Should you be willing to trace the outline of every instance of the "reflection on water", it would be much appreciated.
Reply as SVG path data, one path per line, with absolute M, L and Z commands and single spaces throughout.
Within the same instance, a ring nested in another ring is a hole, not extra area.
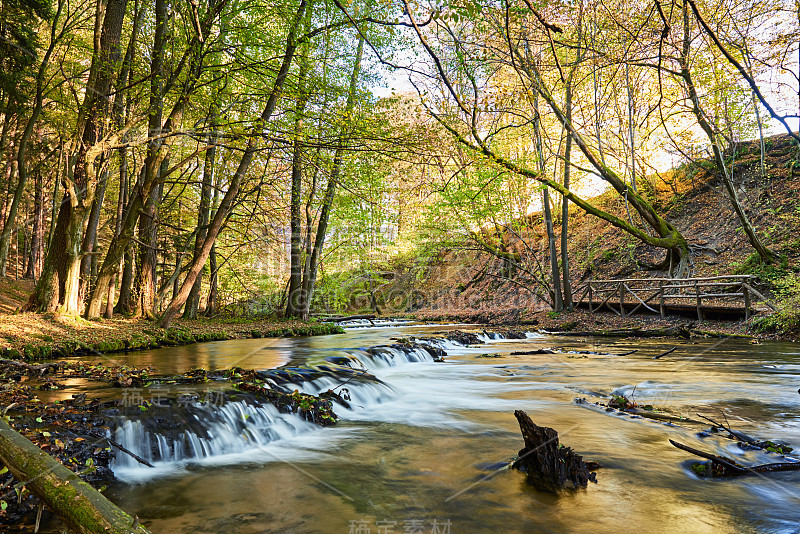
M 517 341 L 492 341 L 481 347 L 448 349 L 447 363 L 422 362 L 385 366 L 367 362 L 370 371 L 390 387 L 373 393 L 364 388 L 349 410 L 337 405 L 342 421 L 335 427 L 301 433 L 249 451 L 185 464 L 155 474 L 133 465 L 121 477 L 130 481 L 109 487 L 106 494 L 157 532 L 297 533 L 406 532 L 419 525 L 427 533 L 449 522 L 449 533 L 502 532 L 798 532 L 800 472 L 726 480 L 698 480 L 688 468 L 689 455 L 670 446 L 669 437 L 716 454 L 741 454 L 732 442 L 699 438 L 691 430 L 609 413 L 573 403 L 574 397 L 607 398 L 613 391 L 676 414 L 694 417 L 697 412 L 726 419 L 736 428 L 757 437 L 784 440 L 800 448 L 798 346 L 786 343 L 750 344 L 744 341 L 607 340 L 536 337 Z M 226 341 L 137 353 L 122 357 L 132 365 L 151 365 L 168 374 L 194 367 L 221 368 L 235 365 L 260 369 L 320 361 L 331 355 L 358 357 L 364 347 L 390 343 L 390 337 L 429 335 L 446 327 L 352 329 L 345 335 L 291 339 Z M 563 442 L 604 466 L 598 473 L 598 484 L 570 495 L 552 496 L 530 489 L 519 472 L 495 469 L 523 446 L 513 409 L 526 409 L 537 423 L 558 429 Z M 622 353 L 638 348 L 636 353 L 624 357 L 575 354 L 513 356 L 509 353 L 544 347 Z M 747 461 L 776 461 L 765 453 L 751 453 Z M 677 345 L 677 351 L 657 361 L 651 357 Z M 481 353 L 501 353 L 502 358 L 475 358 Z

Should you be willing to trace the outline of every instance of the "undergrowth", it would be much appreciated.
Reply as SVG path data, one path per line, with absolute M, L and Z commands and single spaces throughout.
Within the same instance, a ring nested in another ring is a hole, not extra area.
M 778 311 L 770 315 L 754 319 L 753 328 L 759 332 L 775 332 L 785 334 L 800 333 L 800 275 L 797 271 L 797 267 L 790 266 L 786 255 L 782 255 L 779 260 L 770 264 L 763 263 L 757 254 L 752 254 L 743 262 L 735 267 L 734 272 L 738 274 L 749 274 L 755 276 L 760 284 L 764 285 L 772 290 Z

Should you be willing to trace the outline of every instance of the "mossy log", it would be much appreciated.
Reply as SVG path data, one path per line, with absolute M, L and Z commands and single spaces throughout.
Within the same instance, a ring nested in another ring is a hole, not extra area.
M 84 481 L 75 473 L 44 452 L 30 441 L 10 427 L 8 423 L 0 418 L 0 461 L 7 467 L 17 480 L 23 482 L 30 492 L 41 500 L 45 506 L 63 520 L 70 529 L 83 534 L 148 534 L 148 530 L 138 524 L 138 520 L 133 518 L 108 500 L 100 492 Z

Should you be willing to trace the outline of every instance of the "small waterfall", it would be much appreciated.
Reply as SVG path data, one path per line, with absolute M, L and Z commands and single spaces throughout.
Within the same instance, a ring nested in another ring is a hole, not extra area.
M 407 320 L 387 319 L 353 319 L 355 320 L 343 321 L 336 323 L 341 326 L 349 328 L 361 328 L 384 327 L 398 327 L 403 326 L 411 322 Z
M 113 440 L 152 464 L 197 461 L 216 456 L 245 452 L 277 440 L 289 438 L 319 428 L 293 414 L 283 414 L 270 404 L 258 404 L 246 401 L 229 401 L 221 405 L 193 403 L 184 406 L 154 407 L 140 417 L 124 419 L 113 434 Z M 114 470 L 139 467 L 138 461 L 126 454 L 117 453 L 114 463 Z
M 507 339 L 502 333 L 488 332 L 484 331 L 476 336 L 482 341 L 485 342 Z
M 377 380 L 373 381 L 355 380 L 348 381 L 332 377 L 324 377 L 311 381 L 285 384 L 282 386 L 292 391 L 297 390 L 303 393 L 314 395 L 319 395 L 328 391 L 332 390 L 344 397 L 352 408 L 363 408 L 368 406 L 385 402 L 394 398 L 396 394 L 394 389 L 386 383 Z M 335 399 L 331 399 L 336 406 L 340 405 Z
M 433 362 L 441 358 L 441 354 L 437 352 L 435 348 L 429 348 L 424 345 L 414 345 L 410 346 L 398 345 L 381 345 L 364 349 L 362 354 L 357 358 L 368 368 L 378 368 L 393 367 L 410 363 Z M 438 357 L 433 357 L 435 353 Z
M 464 349 L 465 345 L 456 341 L 443 338 L 422 338 L 421 340 L 430 345 L 441 349 L 446 351 L 449 350 L 457 350 Z
M 139 414 L 131 410 L 124 415 L 113 415 L 119 422 L 112 436 L 115 441 L 133 453 L 158 467 L 172 468 L 206 459 L 256 451 L 269 444 L 310 432 L 320 427 L 292 413 L 282 413 L 274 406 L 255 397 L 238 397 L 218 404 L 174 401 L 165 405 L 154 405 Z M 442 348 L 426 341 L 422 343 L 408 342 L 352 350 L 346 355 L 326 357 L 324 363 L 312 366 L 289 366 L 256 372 L 258 378 L 273 389 L 286 393 L 297 391 L 318 396 L 332 390 L 342 397 L 330 399 L 337 405 L 336 411 L 363 411 L 371 406 L 392 401 L 397 397 L 397 391 L 372 374 L 371 370 L 384 370 L 408 364 L 441 362 L 446 354 Z M 130 455 L 117 452 L 113 468 L 118 473 L 146 470 Z M 444 345 L 455 344 L 442 339 Z

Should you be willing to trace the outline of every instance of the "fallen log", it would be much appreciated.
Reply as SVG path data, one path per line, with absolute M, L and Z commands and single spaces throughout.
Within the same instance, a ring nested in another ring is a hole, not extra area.
M 524 411 L 516 410 L 514 414 L 519 423 L 525 444 L 524 448 L 519 451 L 517 460 L 513 462 L 512 467 L 525 472 L 528 483 L 543 491 L 554 492 L 563 489 L 586 487 L 589 481 L 596 482 L 596 475 L 590 471 L 582 456 L 574 452 L 571 448 L 559 445 L 558 432 L 552 428 L 537 426 Z
M 760 440 L 752 437 L 742 432 L 735 430 L 729 426 L 724 425 L 708 417 L 698 413 L 698 416 L 712 423 L 714 427 L 727 432 L 730 439 L 739 440 L 739 447 L 755 450 L 759 449 L 780 454 L 787 454 L 795 450 L 791 446 L 781 443 L 777 443 L 770 440 Z
M 84 534 L 148 534 L 148 530 L 138 524 L 138 518 L 132 517 L 112 503 L 98 491 L 78 476 L 13 429 L 0 417 L 0 460 L 21 483 L 72 530 Z
M 35 374 L 41 376 L 49 372 L 57 370 L 61 367 L 61 362 L 53 362 L 35 365 L 29 364 L 21 361 L 5 359 L 0 359 L 0 366 L 13 367 L 21 370 L 30 375 Z
M 652 338 L 663 337 L 688 339 L 691 335 L 693 324 L 655 329 L 647 329 L 633 328 L 606 330 L 574 331 L 553 331 L 541 330 L 540 332 L 547 335 L 556 336 L 585 337 L 619 337 Z
M 702 421 L 696 420 L 682 416 L 661 412 L 657 412 L 653 406 L 649 405 L 639 406 L 633 403 L 623 409 L 618 406 L 614 406 L 610 400 L 607 405 L 600 402 L 591 402 L 585 398 L 578 397 L 574 399 L 575 403 L 584 407 L 597 410 L 606 413 L 623 413 L 631 416 L 663 423 L 667 423 L 674 426 L 680 426 L 686 427 L 687 424 L 704 425 Z M 616 404 L 623 399 L 628 400 L 624 397 L 618 400 Z
M 754 438 L 748 435 L 721 424 L 708 417 L 698 413 L 697 416 L 710 422 L 714 425 L 728 432 L 733 438 L 738 439 L 747 443 L 756 443 L 759 441 Z
M 612 353 L 582 350 L 567 350 L 565 351 L 547 348 L 542 348 L 538 349 L 525 351 L 516 351 L 511 353 L 511 355 L 528 355 L 551 354 L 563 354 L 567 355 L 574 354 L 592 355 L 605 356 L 626 356 L 637 352 L 638 349 L 619 354 L 617 353 Z
M 736 476 L 757 473 L 791 471 L 796 471 L 800 470 L 800 462 L 788 462 L 765 464 L 753 466 L 743 466 L 739 464 L 732 459 L 726 457 L 714 455 L 683 444 L 670 439 L 670 443 L 677 448 L 706 459 L 710 461 L 712 465 L 710 472 L 711 476 L 718 477 L 723 477 Z M 696 474 L 701 472 L 695 469 Z

